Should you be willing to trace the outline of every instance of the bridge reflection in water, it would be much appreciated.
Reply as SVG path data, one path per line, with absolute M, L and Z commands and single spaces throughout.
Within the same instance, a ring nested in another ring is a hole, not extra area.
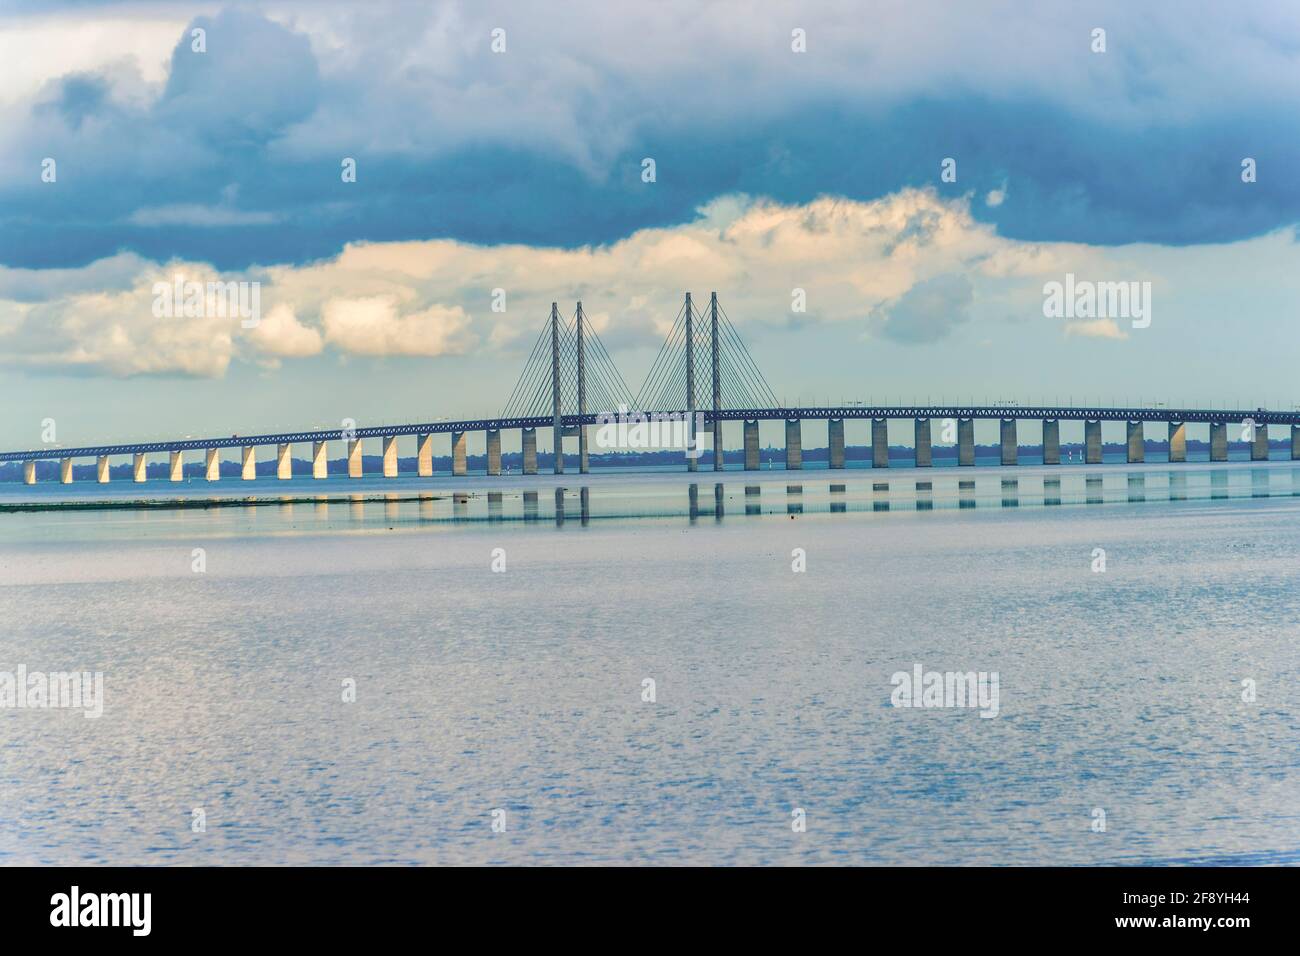
M 270 494 L 256 497 L 94 500 L 0 504 L 0 511 L 121 509 L 138 511 L 203 509 L 217 519 L 253 520 L 269 511 L 294 530 L 344 530 L 360 527 L 407 528 L 447 524 L 492 525 L 514 522 L 582 528 L 609 519 L 685 519 L 689 524 L 771 518 L 809 519 L 973 509 L 991 510 L 1210 502 L 1232 499 L 1300 498 L 1300 468 L 1278 463 L 1269 466 L 1089 471 L 964 478 L 918 478 L 914 475 L 889 480 L 785 481 L 689 482 L 665 481 L 636 484 L 560 485 L 540 491 L 526 488 L 287 496 Z

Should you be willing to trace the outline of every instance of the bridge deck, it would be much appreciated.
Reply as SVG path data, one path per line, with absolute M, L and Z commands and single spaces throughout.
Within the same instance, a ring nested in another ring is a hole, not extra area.
M 718 420 L 934 419 L 1114 421 L 1209 423 L 1238 423 L 1251 418 L 1256 424 L 1300 425 L 1300 411 L 1242 410 L 1150 407 L 1146 408 L 974 405 L 918 406 L 873 406 L 852 404 L 843 406 L 787 408 L 725 409 L 716 414 Z M 551 416 L 447 421 L 365 427 L 346 433 L 339 429 L 118 444 L 64 448 L 49 446 L 40 449 L 0 452 L 0 461 L 30 461 L 330 441 L 386 437 L 504 429 L 549 427 L 554 423 Z M 561 416 L 564 426 L 592 425 L 606 419 L 597 413 Z M 716 419 L 712 410 L 699 409 L 707 425 Z M 681 411 L 649 414 L 685 414 Z

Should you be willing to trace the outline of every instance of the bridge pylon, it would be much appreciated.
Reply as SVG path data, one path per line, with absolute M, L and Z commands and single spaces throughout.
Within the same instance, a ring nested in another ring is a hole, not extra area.
M 636 399 L 636 408 L 640 411 L 686 412 L 690 417 L 690 428 L 693 439 L 698 407 L 697 381 L 706 380 L 710 383 L 707 417 L 711 420 L 713 443 L 712 461 L 715 472 L 723 469 L 722 413 L 728 411 L 778 408 L 780 404 L 721 305 L 716 292 L 711 293 L 707 313 L 696 309 L 692 295 L 688 291 L 654 363 L 644 379 Z M 688 457 L 688 469 L 697 470 L 699 459 Z
M 501 415 L 500 419 L 551 419 L 554 447 L 554 474 L 564 474 L 564 438 L 578 438 L 579 473 L 587 473 L 589 466 L 589 446 L 585 420 L 593 407 L 614 412 L 621 405 L 632 408 L 636 401 L 579 301 L 571 319 L 567 320 L 560 314 L 558 303 L 554 302 Z M 525 441 L 536 437 L 526 433 Z

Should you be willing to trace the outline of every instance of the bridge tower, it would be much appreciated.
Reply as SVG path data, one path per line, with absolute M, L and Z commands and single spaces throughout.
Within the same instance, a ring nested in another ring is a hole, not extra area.
M 579 471 L 583 474 L 589 473 L 589 461 L 587 441 L 587 428 L 582 419 L 586 414 L 586 376 L 584 342 L 584 314 L 580 299 L 576 306 L 576 350 L 577 372 L 577 394 L 579 421 L 577 426 L 579 445 Z
M 556 302 L 552 302 L 550 319 L 552 370 L 551 378 L 554 453 L 554 474 L 564 474 L 563 447 L 563 429 L 561 409 L 560 368 L 560 347 L 558 306 Z
M 714 471 L 723 471 L 725 461 L 722 422 L 727 410 L 759 410 L 779 407 L 778 401 L 751 357 L 714 291 L 710 296 L 708 311 L 696 313 L 691 292 L 685 294 L 684 303 L 668 333 L 659 354 L 641 386 L 635 406 L 641 412 L 685 412 L 689 418 L 688 431 L 695 439 L 696 416 L 699 412 L 696 382 L 707 376 L 711 387 L 703 415 L 712 425 Z M 759 463 L 757 419 L 744 418 L 746 469 L 756 469 Z M 698 471 L 698 459 L 687 457 L 689 471 Z
M 616 413 L 620 407 L 633 408 L 635 400 L 579 301 L 572 318 L 566 321 L 559 314 L 558 303 L 553 302 L 528 359 L 499 417 L 503 420 L 515 420 L 511 427 L 520 427 L 524 473 L 536 474 L 536 427 L 550 422 L 554 438 L 555 474 L 564 474 L 564 437 L 578 437 L 580 474 L 589 472 L 588 420 L 595 413 Z
M 695 383 L 695 360 L 692 294 L 686 291 L 684 311 L 685 316 L 686 378 L 687 411 L 688 415 L 686 430 L 689 442 L 692 448 L 698 440 L 695 430 L 696 400 Z M 698 470 L 698 458 L 687 456 L 687 470 L 693 472 Z
M 718 305 L 716 292 L 711 292 L 710 309 L 712 397 L 713 420 L 712 424 L 713 442 L 713 464 L 715 472 L 723 470 L 724 454 L 722 435 L 721 407 L 720 360 L 718 319 Z

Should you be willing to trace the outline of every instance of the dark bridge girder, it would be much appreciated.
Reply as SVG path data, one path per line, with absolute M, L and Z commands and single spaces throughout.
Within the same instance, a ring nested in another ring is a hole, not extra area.
M 854 404 L 822 407 L 701 410 L 706 425 L 716 421 L 863 419 L 937 419 L 1107 421 L 1175 422 L 1220 424 L 1239 423 L 1249 419 L 1260 425 L 1300 425 L 1300 411 L 1241 410 L 1173 408 L 1026 406 L 874 406 Z M 56 447 L 0 452 L 0 461 L 32 461 L 99 456 L 242 447 L 415 435 L 542 427 L 555 423 L 553 415 L 358 427 L 353 432 L 336 429 L 65 448 Z M 560 416 L 563 428 L 597 424 L 602 415 L 617 415 L 617 408 L 605 411 Z M 684 414 L 686 409 L 661 410 L 659 414 Z

